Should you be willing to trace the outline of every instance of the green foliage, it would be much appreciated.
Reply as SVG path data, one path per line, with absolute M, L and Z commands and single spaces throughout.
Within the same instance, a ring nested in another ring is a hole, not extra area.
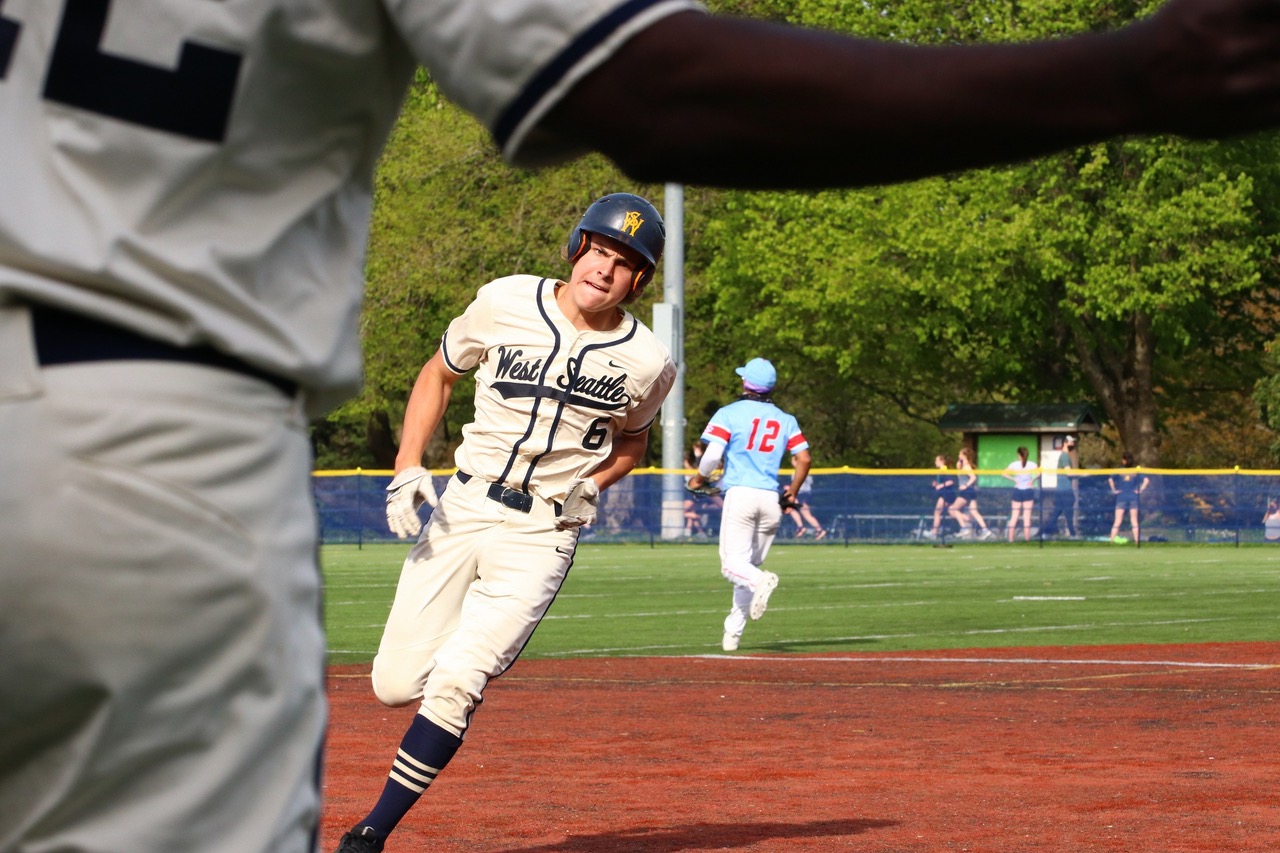
M 871 190 L 812 193 L 735 194 L 725 204 L 706 237 L 720 247 L 707 270 L 718 328 L 779 359 L 847 422 L 870 410 L 901 423 L 933 420 L 948 401 L 1098 399 L 1120 429 L 1121 440 L 1152 465 L 1159 436 L 1134 424 L 1157 424 L 1156 392 L 1179 407 L 1208 409 L 1251 385 L 1260 370 L 1256 352 L 1275 326 L 1269 297 L 1274 279 L 1274 214 L 1261 187 L 1275 185 L 1277 157 L 1256 142 L 1232 147 L 1160 139 L 1119 141 L 1021 165 Z M 826 447 L 857 462 L 891 459 L 860 436 L 857 450 L 839 445 L 837 435 L 810 435 L 820 453 Z M 832 379 L 857 393 L 832 397 Z M 929 444 L 916 439 L 918 460 Z
M 1260 410 L 1264 420 L 1274 433 L 1280 434 L 1280 337 L 1268 343 L 1265 348 L 1265 369 L 1266 375 L 1257 381 L 1253 398 Z M 1280 437 L 1273 441 L 1271 449 L 1274 458 L 1280 460 Z
M 1280 136 L 1264 134 L 1220 145 L 1159 138 L 1118 140 L 1012 166 L 869 190 L 808 193 L 748 193 L 686 188 L 686 411 L 691 435 L 740 388 L 731 368 L 758 354 L 771 358 L 780 370 L 779 402 L 798 414 L 819 465 L 911 466 L 957 444 L 933 425 L 950 402 L 1095 400 L 1113 421 L 1119 438 L 1147 464 L 1155 463 L 1162 435 L 1194 436 L 1167 423 L 1215 425 L 1214 413 L 1231 410 L 1236 433 L 1251 427 L 1240 398 L 1279 365 L 1262 361 L 1263 343 L 1276 337 L 1277 236 L 1280 232 Z M 532 175 L 505 167 L 483 127 L 441 96 L 424 72 L 411 90 L 378 172 L 362 326 L 367 360 L 366 390 L 315 430 L 318 451 L 337 468 L 387 460 L 412 382 L 449 322 L 485 281 L 514 272 L 564 275 L 558 248 L 589 201 L 610 190 L 636 191 L 661 203 L 662 187 L 635 185 L 599 156 Z M 716 10 L 926 45 L 970 41 L 1019 41 L 1114 26 L 1155 9 L 1156 1 L 1048 0 L 1034 5 L 930 0 L 840 5 L 810 0 L 738 0 L 711 4 Z M 462 381 L 428 464 L 446 465 L 470 412 L 470 380 Z M 1171 457 L 1203 459 L 1204 448 L 1232 446 L 1226 440 L 1191 449 L 1164 447 Z M 664 281 L 660 278 L 633 311 L 646 322 Z M 1267 412 L 1278 411 L 1265 382 L 1258 387 Z

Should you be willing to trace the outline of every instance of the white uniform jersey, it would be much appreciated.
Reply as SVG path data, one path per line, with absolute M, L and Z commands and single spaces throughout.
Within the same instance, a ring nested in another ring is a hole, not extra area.
M 440 345 L 447 367 L 460 374 L 477 367 L 474 420 L 463 429 L 464 439 L 454 458 L 460 471 L 552 500 L 564 497 L 572 479 L 586 476 L 610 454 L 615 434 L 637 434 L 649 428 L 675 379 L 675 367 L 666 349 L 647 327 L 626 311 L 616 329 L 606 332 L 577 329 L 561 312 L 555 298 L 557 280 L 517 274 L 484 285 L 466 311 L 451 323 Z
M 508 159 L 528 166 L 578 152 L 548 147 L 531 129 L 567 89 L 636 32 L 669 13 L 696 7 L 692 0 L 238 0 L 3 0 L 0 4 L 0 127 L 4 140 L 0 193 L 0 295 L 57 305 L 179 345 L 207 344 L 304 387 L 314 415 L 353 393 L 362 377 L 357 327 L 373 168 L 417 64 L 425 65 L 447 95 L 487 124 Z

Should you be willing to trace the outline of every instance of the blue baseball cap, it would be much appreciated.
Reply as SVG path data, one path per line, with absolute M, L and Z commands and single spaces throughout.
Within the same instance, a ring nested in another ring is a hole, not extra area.
M 745 386 L 750 390 L 760 392 L 769 392 L 775 387 L 777 380 L 777 373 L 772 363 L 766 359 L 757 357 L 752 359 L 745 365 L 736 369 L 736 373 L 742 378 Z

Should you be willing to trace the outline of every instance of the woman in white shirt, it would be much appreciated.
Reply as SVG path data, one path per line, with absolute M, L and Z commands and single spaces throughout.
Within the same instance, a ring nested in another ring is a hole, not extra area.
M 1266 541 L 1280 541 L 1280 501 L 1272 500 L 1269 505 L 1263 520 Z
M 1008 465 L 1002 476 L 1014 482 L 1011 504 L 1011 513 L 1008 525 L 1008 540 L 1013 543 L 1018 522 L 1021 517 L 1025 541 L 1031 541 L 1031 520 L 1035 494 L 1033 486 L 1039 475 L 1038 463 L 1030 462 L 1028 458 L 1029 452 L 1027 448 L 1020 446 L 1017 450 L 1018 459 Z

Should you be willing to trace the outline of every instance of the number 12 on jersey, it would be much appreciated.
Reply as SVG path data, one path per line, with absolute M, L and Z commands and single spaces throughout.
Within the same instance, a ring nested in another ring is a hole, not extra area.
M 776 442 L 781 430 L 781 425 L 778 421 L 771 419 L 763 420 L 756 418 L 752 420 L 752 425 L 746 446 L 746 450 L 756 450 L 766 453 L 770 453 L 777 447 Z

